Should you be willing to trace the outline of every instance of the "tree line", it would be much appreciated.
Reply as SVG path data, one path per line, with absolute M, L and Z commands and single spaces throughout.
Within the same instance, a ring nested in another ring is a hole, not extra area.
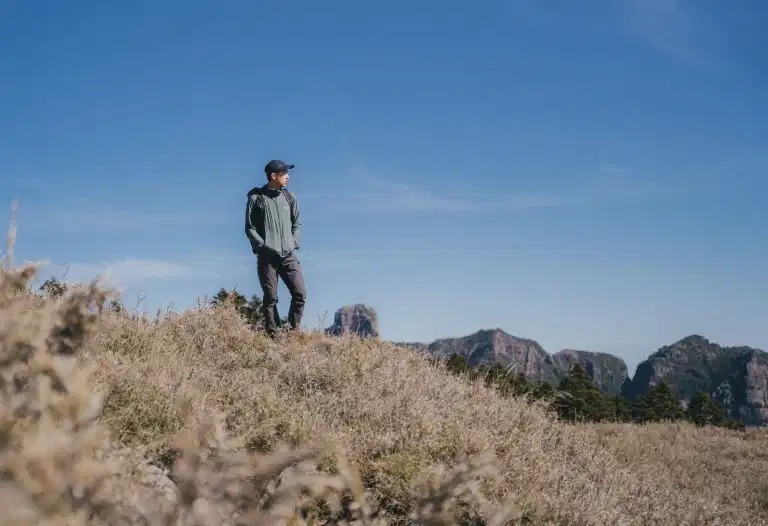
M 684 408 L 668 384 L 661 382 L 639 397 L 632 400 L 619 396 L 612 396 L 600 390 L 593 382 L 581 364 L 575 364 L 564 378 L 556 385 L 546 382 L 538 383 L 531 381 L 521 373 L 512 374 L 501 364 L 471 368 L 463 356 L 454 354 L 446 362 L 448 370 L 454 374 L 467 376 L 472 379 L 482 378 L 486 384 L 495 388 L 504 396 L 527 396 L 550 401 L 552 408 L 561 419 L 570 422 L 601 422 L 644 423 L 664 421 L 688 421 L 698 426 L 708 425 L 742 430 L 746 428 L 742 422 L 727 418 L 723 409 L 708 393 L 701 391 L 692 396 Z

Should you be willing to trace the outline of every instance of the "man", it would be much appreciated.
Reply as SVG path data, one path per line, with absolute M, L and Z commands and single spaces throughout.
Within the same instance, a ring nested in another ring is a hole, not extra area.
M 278 281 L 278 275 L 287 286 L 292 297 L 288 317 L 288 324 L 292 330 L 299 329 L 306 299 L 306 291 L 302 271 L 295 252 L 299 247 L 301 231 L 301 224 L 298 204 L 296 199 L 286 187 L 290 178 L 289 172 L 296 166 L 279 160 L 271 160 L 264 168 L 267 182 L 264 186 L 254 188 L 248 192 L 245 222 L 245 233 L 250 242 L 253 253 L 257 255 L 257 266 L 259 279 L 263 293 L 262 311 L 267 334 L 273 338 L 276 333 L 276 312 Z

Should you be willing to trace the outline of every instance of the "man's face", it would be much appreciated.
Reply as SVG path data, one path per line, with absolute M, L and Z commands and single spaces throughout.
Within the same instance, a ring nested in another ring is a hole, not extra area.
M 274 174 L 273 178 L 274 184 L 281 188 L 287 186 L 290 178 L 289 172 L 285 171 Z

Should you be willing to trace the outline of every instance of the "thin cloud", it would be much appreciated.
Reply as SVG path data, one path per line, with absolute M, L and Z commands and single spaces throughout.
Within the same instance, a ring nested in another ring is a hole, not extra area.
M 659 52 L 681 62 L 691 64 L 703 64 L 707 62 L 706 58 L 694 43 L 694 23 L 689 7 L 684 5 L 683 0 L 625 0 L 625 14 L 628 31 L 640 38 Z
M 549 208 L 562 206 L 565 202 L 562 196 L 549 194 L 521 194 L 497 192 L 476 192 L 450 193 L 430 190 L 393 180 L 366 177 L 362 179 L 364 188 L 350 191 L 333 193 L 333 198 L 337 205 L 335 210 L 359 213 L 406 212 L 452 212 L 456 213 L 494 211 L 523 211 L 539 208 Z
M 710 67 L 714 66 L 713 56 L 721 51 L 725 41 L 715 25 L 720 22 L 715 19 L 708 19 L 699 0 L 609 0 L 604 2 L 593 2 L 573 3 L 584 9 L 603 5 L 611 17 L 617 17 L 614 22 L 619 24 L 620 30 L 639 39 L 659 53 L 677 62 L 684 64 Z M 500 14 L 542 23 L 554 20 L 564 24 L 569 22 L 567 13 L 543 2 L 523 0 L 514 2 L 500 2 Z
M 463 191 L 459 193 L 442 191 L 375 175 L 360 156 L 355 153 L 348 140 L 344 140 L 342 145 L 343 155 L 343 162 L 347 167 L 353 186 L 349 191 L 335 191 L 332 195 L 336 211 L 358 213 L 385 213 L 396 212 L 417 213 L 440 212 L 456 213 L 502 211 L 520 212 L 534 209 L 560 207 L 567 203 L 562 195 Z
M 596 165 L 588 176 L 575 176 L 572 181 L 566 182 L 554 192 L 530 193 L 467 190 L 448 192 L 383 177 L 374 177 L 359 159 L 353 159 L 351 173 L 350 190 L 341 189 L 332 193 L 312 194 L 312 198 L 323 200 L 326 196 L 331 196 L 334 202 L 334 212 L 349 213 L 390 213 L 394 212 L 421 213 L 522 213 L 535 210 L 591 207 L 604 204 L 633 203 L 657 200 L 662 201 L 703 190 L 701 177 L 683 174 L 679 169 L 672 174 L 649 174 L 635 167 L 617 162 L 604 162 Z
M 34 179 L 28 179 L 16 186 L 32 192 L 30 199 L 19 199 L 18 222 L 26 229 L 44 228 L 47 232 L 53 229 L 63 232 L 114 233 L 141 230 L 191 226 L 200 227 L 220 225 L 240 218 L 239 214 L 229 216 L 220 210 L 201 209 L 193 204 L 174 201 L 172 209 L 160 209 L 122 202 L 118 205 L 100 202 L 81 196 L 62 188 L 52 187 Z
M 430 192 L 405 183 L 385 179 L 369 177 L 365 179 L 371 190 L 358 192 L 351 195 L 367 210 L 375 211 L 465 211 L 470 208 L 470 203 L 463 199 L 442 195 L 437 192 Z
M 131 258 L 130 257 L 106 262 L 75 262 L 67 265 L 53 264 L 48 267 L 48 274 L 56 276 L 60 280 L 72 283 L 81 282 L 87 282 L 100 278 L 107 283 L 126 286 L 142 283 L 148 281 L 164 280 L 191 277 L 215 276 L 215 273 L 203 268 L 198 268 L 171 261 L 166 261 L 153 259 Z
M 120 208 L 110 205 L 98 204 L 85 201 L 67 206 L 50 206 L 32 205 L 25 207 L 21 205 L 19 209 L 19 222 L 27 228 L 33 228 L 37 225 L 45 225 L 46 230 L 53 228 L 61 231 L 98 233 L 102 232 L 123 232 L 147 229 L 192 226 L 198 227 L 219 225 L 233 220 L 220 214 L 187 210 L 161 211 L 137 208 Z M 24 218 L 34 218 L 29 220 Z
M 362 268 L 380 268 L 384 265 L 413 265 L 413 251 L 400 251 L 389 249 L 385 250 L 369 249 L 315 249 L 303 252 L 302 261 L 308 266 L 321 271 L 345 271 Z
M 721 178 L 722 171 L 711 167 L 704 169 L 694 166 L 667 166 L 663 169 L 650 172 L 631 166 L 614 163 L 602 163 L 596 172 L 595 176 L 578 189 L 579 201 L 586 205 L 603 202 L 616 203 L 667 202 L 711 195 L 722 190 L 724 182 Z

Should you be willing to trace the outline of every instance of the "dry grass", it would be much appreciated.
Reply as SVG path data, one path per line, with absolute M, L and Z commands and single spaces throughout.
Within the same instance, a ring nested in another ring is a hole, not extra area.
M 453 524 L 764 524 L 768 519 L 768 437 L 764 431 L 738 432 L 681 425 L 573 426 L 558 422 L 541 406 L 522 399 L 501 398 L 490 388 L 451 375 L 410 350 L 379 342 L 301 333 L 275 343 L 248 329 L 232 308 L 200 308 L 150 319 L 103 309 L 106 294 L 93 284 L 51 301 L 18 291 L 34 274 L 33 268 L 0 272 L 0 524 L 296 524 L 322 522 Z

